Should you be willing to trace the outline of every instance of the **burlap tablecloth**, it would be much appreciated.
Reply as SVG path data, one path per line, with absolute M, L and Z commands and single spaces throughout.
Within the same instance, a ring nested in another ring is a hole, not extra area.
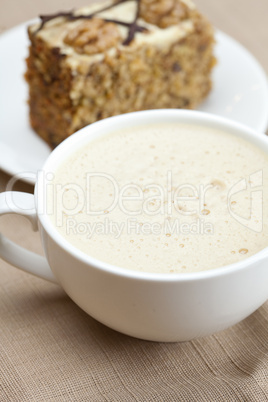
M 176 343 L 170 344 L 146 342 L 122 335 L 101 325 L 78 308 L 59 287 L 38 279 L 19 271 L 0 260 L 0 401 L 187 401 L 268 401 L 268 303 L 264 304 L 260 309 L 241 323 L 216 335 L 182 344 Z M 268 4 L 267 0 L 252 1 L 248 0 L 198 0 L 199 6 L 218 27 L 238 39 L 254 53 L 268 72 L 268 31 L 267 26 Z M 40 1 L 0 0 L 0 31 L 40 13 L 52 12 L 56 10 L 71 9 L 73 5 L 81 5 L 87 1 L 54 0 Z M 23 218 L 9 215 L 0 219 L 1 231 L 18 243 L 34 251 L 42 253 L 39 235 L 31 231 L 30 224 Z M 0 191 L 4 191 L 10 177 L 0 171 Z M 32 186 L 20 183 L 16 186 L 17 190 L 32 192 Z

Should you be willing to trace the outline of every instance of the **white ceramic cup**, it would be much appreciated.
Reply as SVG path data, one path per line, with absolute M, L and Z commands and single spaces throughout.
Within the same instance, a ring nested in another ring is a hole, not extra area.
M 0 235 L 0 256 L 9 263 L 37 276 L 59 284 L 77 305 L 93 317 L 109 327 L 128 335 L 148 340 L 169 342 L 190 340 L 194 338 L 211 334 L 235 324 L 252 313 L 268 299 L 268 274 L 267 249 L 238 263 L 203 272 L 184 274 L 157 274 L 134 271 L 113 266 L 90 257 L 74 247 L 60 235 L 43 209 L 44 187 L 46 179 L 66 157 L 96 137 L 107 135 L 112 131 L 152 123 L 179 122 L 223 129 L 232 134 L 246 139 L 268 153 L 268 139 L 246 127 L 219 117 L 194 111 L 174 110 L 155 110 L 128 114 L 106 119 L 86 127 L 70 137 L 61 144 L 51 153 L 38 177 L 34 196 L 26 193 L 8 192 L 0 194 L 0 214 L 14 213 L 24 215 L 30 219 L 34 227 L 39 229 L 46 258 L 41 257 L 22 248 Z

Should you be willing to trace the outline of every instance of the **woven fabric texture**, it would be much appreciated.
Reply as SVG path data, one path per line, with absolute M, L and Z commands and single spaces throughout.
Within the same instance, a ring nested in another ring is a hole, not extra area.
M 268 401 L 268 302 L 249 317 L 235 326 L 212 336 L 185 343 L 164 344 L 143 341 L 122 335 L 100 324 L 77 307 L 59 287 L 23 273 L 0 260 L 0 402 L 79 401 L 140 401 L 144 402 L 157 401 L 195 401 L 199 402 Z M 268 72 L 268 54 L 267 50 L 268 34 L 267 24 L 268 0 L 258 0 L 257 5 L 248 0 L 220 0 L 216 2 L 209 0 L 195 0 L 199 7 L 216 26 L 238 40 L 254 54 Z M 93 0 L 34 0 L 22 2 L 18 0 L 0 0 L 0 32 L 39 14 L 48 14 L 60 10 L 67 10 L 84 5 Z M 43 253 L 38 233 L 33 233 L 29 223 L 23 218 L 9 215 L 0 218 L 0 231 L 21 245 L 38 253 Z M 9 176 L 0 171 L 0 192 L 5 190 Z M 33 187 L 18 183 L 16 190 L 32 192 Z

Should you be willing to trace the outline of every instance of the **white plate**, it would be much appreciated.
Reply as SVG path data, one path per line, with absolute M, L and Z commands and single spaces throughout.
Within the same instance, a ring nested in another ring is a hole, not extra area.
M 1 57 L 0 68 L 0 168 L 11 175 L 22 173 L 22 177 L 26 182 L 35 183 L 35 173 L 42 168 L 43 164 L 50 152 L 49 146 L 35 134 L 28 124 L 27 87 L 23 77 L 25 70 L 25 61 L 28 51 L 28 43 L 26 28 L 33 21 L 30 21 L 12 29 L 0 36 L 0 53 Z M 266 77 L 261 67 L 251 54 L 235 41 L 222 32 L 217 31 L 216 37 L 217 41 L 216 52 L 218 64 L 214 72 L 214 88 L 210 95 L 198 110 L 204 111 L 226 117 L 245 124 L 263 133 L 267 127 L 268 119 L 268 90 Z

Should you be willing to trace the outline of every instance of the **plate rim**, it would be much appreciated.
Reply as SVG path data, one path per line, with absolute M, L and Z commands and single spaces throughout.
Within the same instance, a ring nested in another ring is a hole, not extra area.
M 218 35 L 234 44 L 243 51 L 255 66 L 255 68 L 259 70 L 259 73 L 264 84 L 266 89 L 265 94 L 265 102 L 266 108 L 264 107 L 266 114 L 263 114 L 263 116 L 262 120 L 259 124 L 259 128 L 254 128 L 255 131 L 260 131 L 263 135 L 268 129 L 268 73 L 267 73 L 262 65 L 254 55 L 242 44 L 231 36 L 222 31 L 218 29 L 215 29 L 215 34 L 216 40 Z M 247 125 L 243 123 L 239 123 L 246 126 L 247 128 Z M 228 119 L 231 120 L 233 119 Z

